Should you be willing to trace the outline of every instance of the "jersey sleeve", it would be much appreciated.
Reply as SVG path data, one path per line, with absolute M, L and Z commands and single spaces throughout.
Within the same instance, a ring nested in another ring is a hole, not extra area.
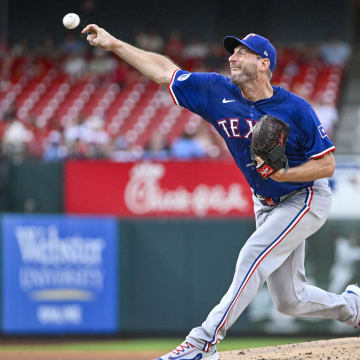
M 302 140 L 305 150 L 306 160 L 319 158 L 325 155 L 326 153 L 334 151 L 336 149 L 334 145 L 326 133 L 323 126 L 317 116 L 315 112 L 309 104 L 307 104 L 301 109 L 301 114 L 302 122 L 301 120 L 302 134 Z
M 169 85 L 169 90 L 173 100 L 176 104 L 186 108 L 189 110 L 202 116 L 206 108 L 208 95 L 209 83 L 211 76 L 209 73 L 193 73 L 182 70 L 176 70 Z

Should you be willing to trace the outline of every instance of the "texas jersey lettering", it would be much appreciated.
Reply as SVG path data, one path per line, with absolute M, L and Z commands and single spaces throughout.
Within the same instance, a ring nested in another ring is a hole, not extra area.
M 192 73 L 177 69 L 168 88 L 175 103 L 196 113 L 212 124 L 225 141 L 230 152 L 234 158 L 238 166 L 245 176 L 251 188 L 258 194 L 265 197 L 278 197 L 312 185 L 312 182 L 300 183 L 276 182 L 271 179 L 263 180 L 254 167 L 247 166 L 251 161 L 250 147 L 253 128 L 258 120 L 264 115 L 268 114 L 276 117 L 290 125 L 290 129 L 297 129 L 290 132 L 286 148 L 286 153 L 290 167 L 297 166 L 309 160 L 322 156 L 326 153 L 335 150 L 333 143 L 324 133 L 320 122 L 312 108 L 306 101 L 281 87 L 273 86 L 274 93 L 272 97 L 254 102 L 249 101 L 243 97 L 239 88 L 231 82 L 230 78 L 214 73 Z
M 256 121 L 255 119 L 247 119 L 232 118 L 228 119 L 224 119 L 217 121 L 218 124 L 222 129 L 225 133 L 228 138 L 234 137 L 239 138 L 243 138 L 248 139 L 252 133 L 255 125 Z M 241 124 L 242 119 L 246 123 L 247 127 L 247 129 L 243 122 Z

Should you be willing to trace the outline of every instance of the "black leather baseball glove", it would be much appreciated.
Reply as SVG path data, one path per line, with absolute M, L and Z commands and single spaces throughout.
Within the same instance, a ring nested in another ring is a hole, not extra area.
M 290 128 L 290 126 L 281 120 L 269 115 L 264 115 L 255 125 L 252 136 L 251 150 L 251 154 L 253 161 L 258 157 L 264 161 L 255 167 L 264 180 L 284 167 L 286 172 L 288 168 L 288 160 L 285 154 L 285 146 L 288 139 Z

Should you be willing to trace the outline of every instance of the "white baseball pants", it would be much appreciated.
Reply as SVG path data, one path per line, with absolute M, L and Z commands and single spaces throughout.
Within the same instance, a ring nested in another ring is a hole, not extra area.
M 339 320 L 350 325 L 354 323 L 356 315 L 354 308 L 342 295 L 338 295 L 307 284 L 304 267 L 305 239 L 317 231 L 327 219 L 331 206 L 332 196 L 327 179 L 322 179 L 315 182 L 313 186 L 299 191 L 292 195 L 276 206 L 263 206 L 258 199 L 254 196 L 254 205 L 257 229 L 248 240 L 240 251 L 232 284 L 217 306 L 215 306 L 201 326 L 194 328 L 187 337 L 187 341 L 204 351 L 208 351 L 224 338 L 228 329 L 232 326 L 266 281 L 272 298 L 277 309 L 283 313 L 300 317 L 315 317 Z

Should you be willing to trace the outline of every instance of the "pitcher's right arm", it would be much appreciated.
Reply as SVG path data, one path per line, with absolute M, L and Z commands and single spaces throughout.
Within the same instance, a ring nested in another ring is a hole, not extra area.
M 93 46 L 98 46 L 104 50 L 111 51 L 117 55 L 120 58 L 135 68 L 145 76 L 161 85 L 167 86 L 170 84 L 172 76 L 175 70 L 179 68 L 179 67 L 166 57 L 162 55 L 140 49 L 116 38 L 100 27 L 94 24 L 90 24 L 83 29 L 81 33 L 89 33 L 86 40 Z

